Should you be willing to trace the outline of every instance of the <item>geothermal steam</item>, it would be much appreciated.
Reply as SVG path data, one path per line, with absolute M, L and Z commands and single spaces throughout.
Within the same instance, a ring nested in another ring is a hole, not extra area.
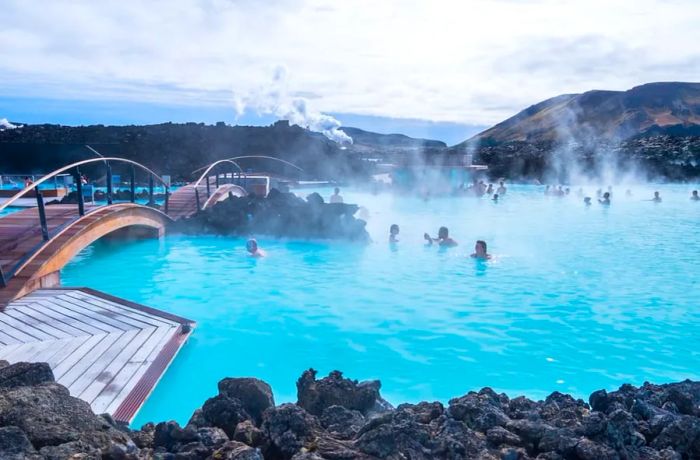
M 9 122 L 10 121 L 6 118 L 1 118 L 0 121 L 0 130 L 21 128 L 23 126 L 19 125 L 15 125 Z
M 234 106 L 239 117 L 247 109 L 254 109 L 258 114 L 271 115 L 287 120 L 291 123 L 324 135 L 328 138 L 338 143 L 352 143 L 352 138 L 339 129 L 341 124 L 338 120 L 331 116 L 320 112 L 314 109 L 305 98 L 290 94 L 288 87 L 287 72 L 284 67 L 278 66 L 274 72 L 271 84 L 243 96 L 234 93 Z

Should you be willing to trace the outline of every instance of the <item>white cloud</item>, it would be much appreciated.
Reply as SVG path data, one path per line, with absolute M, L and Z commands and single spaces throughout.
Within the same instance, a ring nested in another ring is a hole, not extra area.
M 0 118 L 0 130 L 21 128 L 22 126 L 21 125 L 17 125 L 10 123 L 8 119 L 6 118 Z
M 532 103 L 558 94 L 597 89 L 625 89 L 649 81 L 693 81 L 700 73 L 700 8 L 696 0 L 484 0 L 419 2 L 414 0 L 336 2 L 325 0 L 255 2 L 251 0 L 79 1 L 28 2 L 24 0 L 4 0 L 0 17 L 0 73 L 3 77 L 0 95 L 70 98 L 111 98 L 176 102 L 186 104 L 240 105 L 257 92 L 279 65 L 288 70 L 286 101 L 305 100 L 307 105 L 280 103 L 299 113 L 340 112 L 481 124 L 495 123 Z M 318 118 L 322 126 L 332 122 Z

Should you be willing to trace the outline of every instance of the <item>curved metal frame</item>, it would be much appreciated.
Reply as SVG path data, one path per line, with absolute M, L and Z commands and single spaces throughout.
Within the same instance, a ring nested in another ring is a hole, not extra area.
M 167 195 L 169 187 L 165 181 L 157 174 L 153 171 L 140 163 L 131 160 L 115 157 L 103 157 L 101 158 L 95 158 L 79 161 L 55 170 L 28 186 L 18 192 L 11 198 L 0 206 L 0 211 L 8 207 L 14 202 L 29 192 L 36 189 L 41 184 L 54 176 L 79 166 L 96 162 L 106 162 L 111 161 L 127 163 L 141 168 L 159 180 L 165 187 Z
M 278 161 L 293 167 L 297 169 L 302 172 L 305 170 L 297 166 L 290 162 L 274 157 L 262 155 L 248 155 L 246 156 L 240 156 L 228 158 L 223 160 L 218 161 L 233 161 L 241 159 L 256 158 L 261 158 L 273 160 Z M 203 169 L 207 168 L 207 166 L 204 166 L 192 172 L 194 174 Z M 211 165 L 218 163 L 217 162 Z
M 208 176 L 208 174 L 213 168 L 222 163 L 230 163 L 237 167 L 241 174 L 245 174 L 242 168 L 235 161 L 228 159 L 222 159 L 224 160 L 219 160 L 209 165 L 199 178 L 194 184 L 194 188 L 198 187 L 203 179 Z M 200 168 L 200 170 L 204 168 Z

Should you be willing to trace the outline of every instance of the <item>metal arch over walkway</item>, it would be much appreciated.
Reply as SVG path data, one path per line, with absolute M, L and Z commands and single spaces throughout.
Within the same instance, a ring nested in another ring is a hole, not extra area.
M 199 170 L 205 169 L 196 181 L 175 191 L 169 199 L 168 215 L 174 220 L 190 217 L 199 211 L 227 198 L 231 194 L 238 197 L 247 196 L 246 189 L 232 182 L 245 182 L 245 175 L 242 169 L 234 160 L 224 159 L 215 162 Z M 220 165 L 236 167 L 224 172 L 215 172 L 212 177 L 211 173 L 220 169 Z
M 168 185 L 152 170 L 134 161 L 112 157 L 102 157 L 80 161 L 55 170 L 20 191 L 0 206 L 0 211 L 30 193 L 36 197 L 37 207 L 13 213 L 0 218 L 0 311 L 10 301 L 43 286 L 52 286 L 58 284 L 58 272 L 77 252 L 104 235 L 127 228 L 136 229 L 143 234 L 143 228 L 150 235 L 162 235 L 171 219 L 163 212 L 150 206 L 154 204 L 154 184 L 156 180 L 165 186 L 165 207 L 167 211 Z M 84 203 L 80 166 L 93 163 L 104 163 L 107 171 L 107 204 L 102 206 Z M 45 205 L 39 185 L 64 172 L 71 172 L 76 177 L 77 204 Z M 112 163 L 122 163 L 130 167 L 130 203 L 113 204 Z M 149 176 L 149 206 L 135 204 L 135 177 L 137 168 L 147 172 Z

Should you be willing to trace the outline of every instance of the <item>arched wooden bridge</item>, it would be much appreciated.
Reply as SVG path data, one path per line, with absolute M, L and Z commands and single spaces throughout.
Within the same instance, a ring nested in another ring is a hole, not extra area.
M 107 235 L 117 235 L 137 237 L 160 236 L 164 234 L 169 223 L 190 216 L 231 196 L 245 196 L 247 191 L 234 183 L 236 176 L 240 179 L 241 170 L 233 160 L 222 160 L 209 166 L 196 182 L 187 185 L 170 194 L 168 185 L 155 173 L 144 166 L 130 160 L 111 157 L 101 157 L 77 162 L 54 171 L 19 192 L 0 206 L 0 212 L 22 197 L 34 195 L 37 200 L 37 207 L 15 212 L 0 218 L 0 311 L 11 301 L 41 287 L 52 287 L 60 284 L 59 271 L 78 252 L 96 240 Z M 104 162 L 107 169 L 107 205 L 99 205 L 84 203 L 80 166 Z M 73 173 L 76 179 L 78 203 L 45 205 L 39 186 L 55 176 L 67 172 Z M 111 163 L 125 164 L 131 168 L 130 187 L 130 202 L 114 204 Z M 136 168 L 149 174 L 149 198 L 147 204 L 136 204 L 135 175 Z M 163 206 L 157 206 L 154 198 L 154 181 L 160 182 L 165 190 Z M 239 171 L 218 173 L 211 177 L 212 172 L 224 164 L 235 165 Z

